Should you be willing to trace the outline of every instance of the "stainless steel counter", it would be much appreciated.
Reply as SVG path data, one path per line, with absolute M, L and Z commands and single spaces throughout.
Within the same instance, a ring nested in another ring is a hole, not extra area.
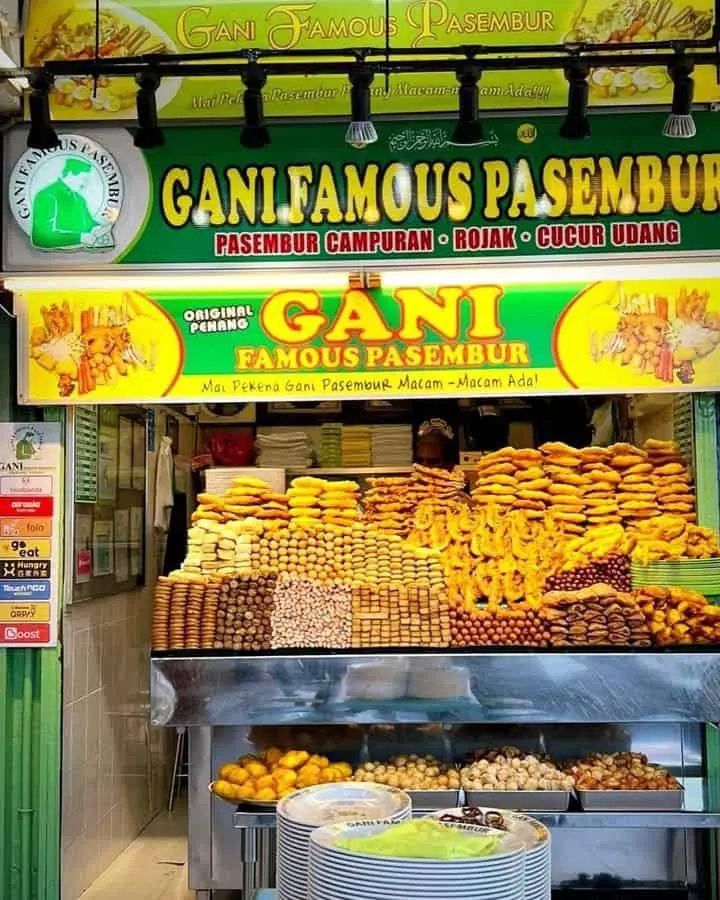
M 720 812 L 710 812 L 675 811 L 671 812 L 569 812 L 563 813 L 527 812 L 533 817 L 552 829 L 563 828 L 619 828 L 713 830 L 720 829 Z M 274 811 L 259 813 L 240 809 L 233 816 L 233 826 L 237 829 L 274 829 L 276 824 Z M 414 813 L 420 817 L 425 814 L 421 809 Z
M 189 769 L 190 885 L 198 891 L 242 889 L 244 898 L 257 888 L 274 886 L 275 811 L 247 805 L 239 808 L 212 795 L 207 786 L 224 763 L 269 746 L 303 746 L 355 765 L 371 759 L 384 760 L 398 752 L 432 753 L 444 761 L 460 761 L 475 747 L 514 745 L 526 752 L 542 752 L 559 761 L 593 751 L 640 751 L 681 779 L 685 789 L 682 811 L 646 813 L 578 812 L 575 805 L 565 813 L 536 813 L 553 831 L 553 885 L 577 884 L 583 876 L 610 878 L 623 885 L 698 885 L 709 841 L 720 824 L 720 796 L 715 769 L 706 764 L 706 748 L 717 741 L 717 731 L 711 724 L 654 722 L 614 724 L 599 723 L 567 724 L 527 723 L 354 725 L 332 724 L 297 728 L 285 725 L 189 727 Z
M 356 655 L 352 654 L 249 657 L 153 657 L 151 669 L 152 721 L 154 725 L 174 726 L 355 724 L 453 722 L 476 723 L 708 722 L 720 720 L 720 654 L 708 652 L 578 653 L 465 653 Z

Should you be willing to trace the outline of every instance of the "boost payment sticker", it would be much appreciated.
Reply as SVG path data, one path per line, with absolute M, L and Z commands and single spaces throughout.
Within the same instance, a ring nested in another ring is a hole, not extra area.
M 36 645 L 47 644 L 50 639 L 50 627 L 49 623 L 44 623 L 33 625 L 25 625 L 18 623 L 14 624 L 6 623 L 0 623 L 0 642 L 10 645 Z

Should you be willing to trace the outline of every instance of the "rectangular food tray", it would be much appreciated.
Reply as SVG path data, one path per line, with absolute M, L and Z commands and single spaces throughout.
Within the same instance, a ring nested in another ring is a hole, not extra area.
M 465 795 L 465 805 L 525 811 L 564 812 L 568 810 L 571 795 L 571 791 L 480 791 L 466 790 Z
M 578 790 L 577 795 L 584 811 L 668 811 L 681 810 L 683 806 L 684 790 L 665 791 L 637 790 Z
M 462 805 L 460 791 L 456 790 L 442 790 L 408 790 L 407 794 L 411 797 L 413 810 L 425 811 L 456 808 Z

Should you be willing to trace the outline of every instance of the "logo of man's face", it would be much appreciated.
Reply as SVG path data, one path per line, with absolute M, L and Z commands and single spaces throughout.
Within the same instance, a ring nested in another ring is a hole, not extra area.
M 89 187 L 90 181 L 90 174 L 87 172 L 69 172 L 64 176 L 64 180 L 67 186 L 74 192 L 81 194 Z

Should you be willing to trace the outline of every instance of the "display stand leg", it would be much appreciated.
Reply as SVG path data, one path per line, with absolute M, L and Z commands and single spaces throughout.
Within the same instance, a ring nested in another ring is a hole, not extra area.
M 185 759 L 186 753 L 185 748 L 187 737 L 187 730 L 182 727 L 176 728 L 176 745 L 174 761 L 171 778 L 168 803 L 168 811 L 173 812 L 175 801 L 179 792 L 179 785 L 180 779 L 188 776 L 183 773 L 183 768 L 186 768 Z
M 198 896 L 210 900 L 212 894 L 207 885 L 213 885 L 213 817 L 212 796 L 206 787 L 212 778 L 212 727 L 189 727 L 187 731 L 189 762 L 188 803 L 188 825 L 189 845 L 188 852 L 190 888 L 196 890 Z

